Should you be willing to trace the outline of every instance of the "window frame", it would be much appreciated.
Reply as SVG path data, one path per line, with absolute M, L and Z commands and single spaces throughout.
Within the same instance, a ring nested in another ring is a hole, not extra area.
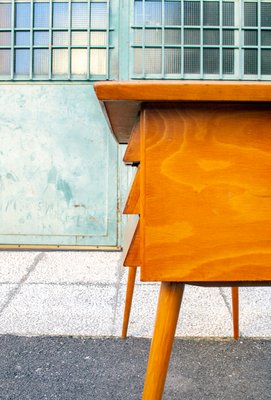
M 161 29 L 162 33 L 162 42 L 158 45 L 145 44 L 142 39 L 142 45 L 138 45 L 134 43 L 134 31 L 141 28 L 143 32 L 142 35 L 144 38 L 144 31 L 156 28 L 154 26 L 141 25 L 135 24 L 135 7 L 131 7 L 130 42 L 130 66 L 129 73 L 130 79 L 165 79 L 180 80 L 184 79 L 205 80 L 271 80 L 271 67 L 270 74 L 261 74 L 262 64 L 261 55 L 264 50 L 270 50 L 270 65 L 271 63 L 271 46 L 262 46 L 260 38 L 263 31 L 271 31 L 271 23 L 269 27 L 261 27 L 261 7 L 262 3 L 267 3 L 271 4 L 270 0 L 204 0 L 190 0 L 190 2 L 196 2 L 200 4 L 201 20 L 201 24 L 196 26 L 189 26 L 184 24 L 184 4 L 186 0 L 175 0 L 174 2 L 179 2 L 182 8 L 181 15 L 182 20 L 181 25 L 173 28 L 181 30 L 181 45 L 165 45 L 165 31 L 174 27 L 163 24 L 164 16 L 164 5 L 168 0 L 161 0 L 162 23 L 156 29 Z M 219 5 L 219 14 L 221 19 L 223 3 L 234 3 L 234 26 L 227 26 L 223 25 L 221 20 L 220 25 L 214 26 L 203 25 L 203 3 L 206 2 L 217 2 Z M 134 49 L 142 49 L 143 55 L 146 49 L 156 49 L 161 49 L 161 64 L 160 73 L 146 73 L 144 69 L 144 54 L 142 57 L 142 65 L 141 72 L 135 73 L 134 68 L 135 64 Z M 174 74 L 167 74 L 165 71 L 165 50 L 169 48 L 180 49 L 181 66 L 179 72 Z M 204 60 L 203 54 L 205 49 L 217 49 L 219 52 L 219 72 L 215 73 L 206 73 L 203 68 Z M 199 49 L 200 54 L 199 61 L 200 65 L 198 73 L 186 73 L 184 65 L 184 54 L 187 49 L 194 49 Z M 249 27 L 244 25 L 244 3 L 253 3 L 257 4 L 258 15 L 257 18 L 257 26 Z M 246 74 L 244 69 L 245 65 L 244 60 L 246 50 L 253 50 L 257 52 L 257 73 L 251 74 Z M 231 48 L 234 52 L 233 59 L 233 73 L 223 73 L 223 64 L 222 59 L 223 55 L 223 51 Z M 200 43 L 193 46 L 184 43 L 184 34 L 187 29 L 198 29 L 200 32 Z M 219 30 L 219 44 L 213 45 L 203 43 L 203 32 L 210 29 Z M 258 38 L 258 43 L 254 45 L 245 45 L 244 39 L 246 30 L 257 30 Z M 234 32 L 234 43 L 231 45 L 224 45 L 222 39 L 223 31 L 230 30 Z M 137 1 L 142 4 L 144 15 L 144 5 L 150 0 L 133 0 L 133 4 Z
M 11 23 L 10 27 L 0 27 L 0 33 L 10 33 L 10 44 L 0 45 L 0 51 L 5 50 L 10 50 L 10 70 L 8 74 L 0 74 L 0 81 L 89 81 L 106 80 L 114 78 L 115 69 L 111 75 L 110 67 L 112 63 L 112 59 L 116 57 L 115 40 L 111 39 L 115 30 L 111 24 L 111 4 L 117 0 L 10 0 L 0 0 L 0 4 L 10 4 L 11 10 Z M 83 28 L 72 26 L 72 10 L 73 4 L 80 4 L 82 3 L 86 4 L 88 11 L 88 26 Z M 68 4 L 68 23 L 67 27 L 56 27 L 53 23 L 53 14 L 54 4 L 62 4 Z M 101 3 L 106 7 L 105 16 L 107 22 L 106 26 L 100 28 L 92 25 L 91 20 L 91 7 L 95 4 Z M 49 10 L 49 20 L 46 27 L 36 27 L 34 16 L 35 4 L 48 4 Z M 73 73 L 72 66 L 72 54 L 73 50 L 86 50 L 85 74 L 81 73 L 79 74 Z M 30 4 L 30 22 L 29 26 L 21 27 L 16 27 L 16 7 L 23 4 Z M 54 54 L 58 52 L 61 59 L 61 51 L 66 50 L 68 54 L 67 74 L 54 74 Z M 47 68 L 47 73 L 35 75 L 34 54 L 38 54 L 39 50 L 46 50 L 48 59 Z M 29 73 L 25 74 L 16 73 L 16 54 L 21 51 L 29 51 Z M 76 32 L 86 32 L 87 42 L 81 45 L 72 43 L 72 35 Z M 67 33 L 68 43 L 64 45 L 53 43 L 53 35 L 58 32 L 63 32 Z M 97 73 L 96 57 L 90 55 L 103 51 L 104 53 L 104 64 L 102 73 Z M 30 44 L 16 44 L 16 36 L 23 32 L 29 33 L 30 39 Z M 48 35 L 48 43 L 44 44 L 35 44 L 35 37 L 38 32 L 43 32 Z M 91 43 L 91 33 L 98 34 L 103 31 L 105 38 L 103 44 Z M 92 74 L 91 68 L 94 69 Z M 94 64 L 91 63 L 94 59 Z

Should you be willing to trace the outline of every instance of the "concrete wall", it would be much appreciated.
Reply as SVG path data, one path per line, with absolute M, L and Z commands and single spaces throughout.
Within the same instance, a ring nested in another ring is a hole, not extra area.
M 120 265 L 120 252 L 11 252 L 1 251 L 0 256 L 0 334 L 41 335 L 120 336 L 126 286 L 127 270 Z M 186 287 L 185 293 L 176 336 L 209 337 L 228 337 L 232 334 L 230 289 Z M 240 293 L 240 325 L 241 335 L 247 337 L 271 337 L 271 288 L 241 288 Z M 134 297 L 134 301 L 128 335 L 151 337 L 155 314 L 159 285 L 151 283 L 141 283 L 137 280 Z

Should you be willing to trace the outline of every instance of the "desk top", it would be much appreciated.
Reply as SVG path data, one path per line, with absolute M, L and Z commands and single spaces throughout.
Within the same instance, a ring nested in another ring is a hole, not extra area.
M 139 112 L 142 102 L 159 102 L 163 101 L 180 102 L 194 101 L 219 102 L 271 102 L 271 82 L 222 81 L 138 81 L 120 82 L 116 81 L 112 82 L 99 82 L 94 85 L 95 91 L 99 100 L 104 104 L 107 115 L 114 134 L 119 143 L 127 143 L 129 139 L 132 129 Z

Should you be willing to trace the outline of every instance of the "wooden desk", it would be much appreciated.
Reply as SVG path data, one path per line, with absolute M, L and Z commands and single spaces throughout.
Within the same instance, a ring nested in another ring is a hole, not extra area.
M 97 95 L 104 107 L 114 134 L 119 143 L 129 143 L 125 158 L 126 162 L 141 164 L 126 206 L 126 212 L 141 215 L 130 237 L 125 255 L 125 263 L 133 262 L 141 267 L 141 281 L 162 281 L 155 327 L 150 354 L 143 395 L 143 400 L 160 400 L 162 395 L 184 287 L 184 283 L 211 286 L 226 286 L 271 285 L 271 83 L 239 82 L 184 82 L 139 81 L 100 83 L 94 85 Z

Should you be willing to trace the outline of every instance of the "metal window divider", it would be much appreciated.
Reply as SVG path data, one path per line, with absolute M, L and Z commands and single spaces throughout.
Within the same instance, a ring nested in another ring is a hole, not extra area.
M 53 22 L 53 1 L 51 0 L 49 3 L 49 33 L 48 31 L 49 38 L 48 49 L 49 61 L 48 70 L 49 80 L 53 79 L 52 78 L 52 69 L 53 65 L 52 61 L 53 57 L 53 52 L 52 48 L 53 40 L 53 34 L 52 30 Z
M 262 52 L 261 43 L 261 0 L 257 0 L 257 14 L 258 12 L 257 19 L 257 32 L 258 38 L 257 49 L 258 47 L 257 56 L 257 62 L 258 80 L 262 79 L 261 78 L 262 73 L 261 72 L 261 56 Z
M 236 10 L 238 10 L 238 28 L 239 34 L 238 41 L 239 51 L 239 55 L 238 59 L 239 63 L 238 67 L 239 73 L 239 79 L 243 79 L 244 75 L 244 65 L 243 61 L 244 57 L 244 49 L 242 44 L 243 40 L 243 38 L 244 28 L 243 30 L 244 22 L 243 2 L 243 1 L 238 2 L 240 3 L 236 3 Z M 234 22 L 236 26 L 236 17 Z
M 71 41 L 71 35 L 72 17 L 72 0 L 68 0 L 68 22 L 69 20 L 68 27 L 68 50 L 68 80 L 71 80 L 71 76 L 72 70 L 71 72 L 72 60 Z
M 14 78 L 14 72 L 16 59 L 15 58 L 15 51 L 14 47 L 15 41 L 15 30 L 14 32 L 15 26 L 15 0 L 12 0 L 11 5 L 11 47 L 10 52 L 11 50 L 10 59 L 10 77 L 12 81 Z
M 110 62 L 110 57 L 109 53 L 110 45 L 110 6 L 110 2 L 111 1 L 107 0 L 107 17 L 106 42 L 106 80 L 109 80 Z
M 222 79 L 223 77 L 223 5 L 222 1 L 224 0 L 219 0 L 219 79 Z
M 31 81 L 33 78 L 33 59 L 34 61 L 33 52 L 33 36 L 34 18 L 34 2 L 35 1 L 31 0 L 30 5 L 30 46 L 29 53 L 30 51 L 29 58 L 29 77 Z
M 161 41 L 162 39 L 161 58 L 161 73 L 163 80 L 165 77 L 165 0 L 162 0 L 162 5 L 161 3 L 162 8 L 162 12 L 161 16 L 162 20 L 162 34 Z
M 204 75 L 203 64 L 204 51 L 203 46 L 203 22 L 204 24 L 203 15 L 203 1 L 205 0 L 200 0 L 200 79 L 203 79 Z
M 142 0 L 142 73 L 144 80 L 145 78 L 145 0 Z
M 88 43 L 87 52 L 87 80 L 90 80 L 90 50 L 91 42 L 90 38 L 91 34 L 91 4 L 90 0 L 88 0 L 88 8 L 87 6 L 88 12 L 88 27 L 87 32 L 88 36 L 87 45 Z
M 185 78 L 184 77 L 184 0 L 181 0 L 181 79 Z
M 129 61 L 130 59 L 129 66 L 129 73 L 128 77 L 125 78 L 128 79 L 129 79 L 130 76 L 134 76 L 135 74 L 135 59 L 134 52 L 136 47 L 135 46 L 135 40 L 134 42 L 135 33 L 134 33 L 136 28 L 134 28 L 130 23 L 129 38 Z M 122 73 L 122 68 L 120 72 L 119 70 L 120 77 L 122 76 L 121 71 Z M 119 40 L 119 45 L 121 45 L 121 37 Z M 132 15 L 133 19 L 134 21 L 134 10 Z M 120 66 L 121 68 L 121 64 L 119 64 Z

